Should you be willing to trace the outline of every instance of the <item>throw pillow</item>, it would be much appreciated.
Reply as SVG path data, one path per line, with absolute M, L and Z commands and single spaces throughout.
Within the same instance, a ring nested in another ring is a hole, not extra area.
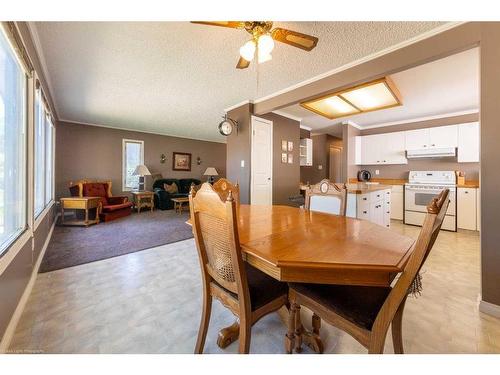
M 174 182 L 171 184 L 164 183 L 164 190 L 168 192 L 170 194 L 174 194 L 178 193 L 178 188 L 176 183 Z

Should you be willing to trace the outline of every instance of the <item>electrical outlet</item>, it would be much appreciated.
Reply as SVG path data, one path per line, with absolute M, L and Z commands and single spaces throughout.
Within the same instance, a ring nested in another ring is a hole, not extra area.
M 245 166 L 245 161 L 243 160 L 241 160 L 241 168 L 244 168 Z
M 379 175 L 379 170 L 377 170 L 379 169 L 375 170 L 375 175 Z

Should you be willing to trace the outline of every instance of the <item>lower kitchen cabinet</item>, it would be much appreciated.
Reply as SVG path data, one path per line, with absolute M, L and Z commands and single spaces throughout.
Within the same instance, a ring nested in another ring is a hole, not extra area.
M 404 210 L 404 185 L 394 185 L 391 190 L 390 213 L 390 219 L 403 220 Z
M 477 188 L 463 188 L 459 187 L 457 190 L 457 227 L 461 229 L 473 230 L 477 230 Z
M 377 191 L 360 194 L 348 193 L 347 209 L 346 216 L 367 220 L 382 226 L 390 227 L 391 209 L 391 188 Z

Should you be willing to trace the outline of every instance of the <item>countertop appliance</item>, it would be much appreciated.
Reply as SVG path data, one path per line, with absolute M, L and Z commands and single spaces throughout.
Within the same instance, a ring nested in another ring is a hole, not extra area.
M 456 198 L 457 194 L 456 177 L 455 171 L 410 171 L 408 181 L 405 185 L 404 196 L 404 223 L 407 224 L 422 226 L 427 211 L 426 207 L 428 203 L 442 191 L 446 188 L 450 189 L 449 197 L 450 201 L 446 215 L 442 225 L 442 229 L 453 231 L 457 231 L 456 214 Z
M 361 182 L 366 182 L 370 180 L 371 178 L 371 174 L 369 171 L 365 170 L 359 170 L 357 174 L 357 180 Z

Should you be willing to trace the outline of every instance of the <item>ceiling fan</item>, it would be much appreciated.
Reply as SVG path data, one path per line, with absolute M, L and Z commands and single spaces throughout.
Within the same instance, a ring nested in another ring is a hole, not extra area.
M 317 44 L 318 38 L 313 36 L 282 28 L 276 28 L 272 29 L 273 22 L 269 21 L 192 21 L 192 23 L 214 26 L 225 27 L 246 30 L 253 37 L 240 48 L 240 58 L 236 66 L 237 69 L 247 69 L 256 54 L 258 63 L 262 63 L 272 59 L 271 53 L 274 47 L 274 40 L 302 49 L 306 51 L 311 51 Z

